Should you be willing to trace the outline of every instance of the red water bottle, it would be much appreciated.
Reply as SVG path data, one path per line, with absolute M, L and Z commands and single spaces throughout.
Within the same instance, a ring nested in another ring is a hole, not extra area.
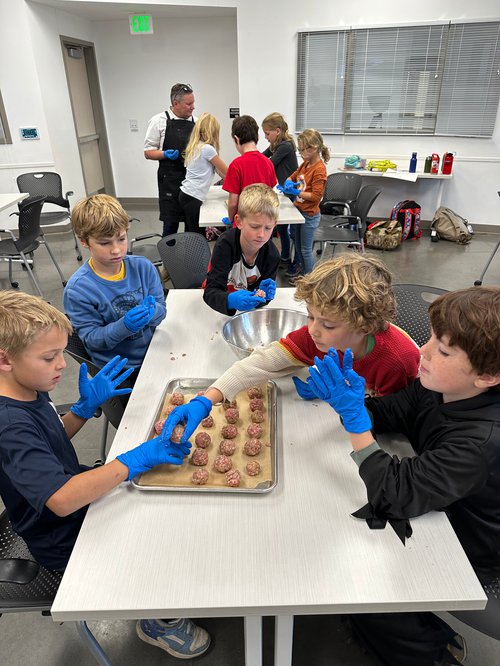
M 440 158 L 438 154 L 434 153 L 433 152 L 431 159 L 432 159 L 431 164 L 431 169 L 430 173 L 433 174 L 438 174 L 439 172 L 439 168 Z
M 454 156 L 454 154 L 449 152 L 444 154 L 442 162 L 442 174 L 445 175 L 450 175 L 452 171 L 453 162 Z

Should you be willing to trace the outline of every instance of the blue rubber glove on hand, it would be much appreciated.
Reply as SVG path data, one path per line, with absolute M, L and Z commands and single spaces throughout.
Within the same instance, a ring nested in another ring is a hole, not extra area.
M 299 184 L 287 178 L 283 186 L 278 185 L 276 188 L 284 194 L 287 195 L 299 196 L 302 191 Z
M 353 359 L 351 349 L 345 349 L 343 367 L 341 367 L 337 351 L 331 348 L 322 361 L 315 357 L 315 365 L 309 369 L 310 376 L 308 381 L 321 399 L 329 403 L 332 408 L 342 417 L 343 425 L 348 433 L 362 433 L 371 430 L 372 424 L 364 403 L 365 399 L 365 380 L 352 369 Z
M 72 413 L 80 417 L 86 419 L 92 418 L 97 408 L 112 397 L 131 393 L 132 389 L 130 388 L 117 389 L 117 387 L 132 374 L 134 368 L 130 368 L 121 373 L 129 359 L 116 356 L 111 360 L 91 379 L 88 378 L 88 372 L 86 363 L 81 363 L 79 374 L 79 388 L 80 398 L 71 408 Z
M 175 149 L 169 149 L 164 151 L 163 152 L 164 158 L 167 159 L 172 160 L 176 160 L 179 156 L 179 151 Z
M 222 220 L 221 220 L 224 225 L 229 226 L 231 225 L 231 221 L 230 221 L 229 217 L 223 217 Z
M 169 416 L 163 427 L 161 437 L 164 443 L 170 443 L 170 439 L 175 426 L 179 424 L 185 424 L 185 429 L 181 440 L 181 444 L 186 443 L 203 419 L 209 415 L 212 408 L 212 402 L 203 396 L 197 396 L 188 403 L 175 408 Z
M 301 380 L 297 376 L 292 376 L 292 379 L 295 385 L 296 390 L 298 394 L 302 399 L 307 400 L 312 400 L 318 398 L 311 387 L 308 383 Z
M 260 283 L 259 289 L 265 292 L 267 301 L 273 300 L 276 294 L 276 283 L 272 278 L 267 278 Z
M 147 326 L 154 314 L 154 309 L 152 309 L 149 300 L 148 302 L 149 296 L 147 296 L 140 304 L 127 311 L 123 318 L 124 323 L 127 329 L 133 333 L 139 332 Z
M 117 456 L 118 460 L 128 467 L 129 472 L 126 480 L 130 480 L 139 474 L 161 464 L 167 464 L 182 465 L 184 458 L 189 452 L 190 448 L 190 444 L 166 444 L 160 435 L 152 440 L 147 441 L 133 449 Z
M 152 295 L 147 295 L 143 300 L 142 304 L 149 312 L 152 318 L 154 315 L 156 307 L 156 300 L 154 296 Z
M 227 305 L 228 309 L 232 309 L 242 311 L 252 310 L 260 304 L 266 302 L 266 299 L 257 295 L 255 290 L 251 292 L 246 290 L 238 290 L 229 293 L 227 297 Z

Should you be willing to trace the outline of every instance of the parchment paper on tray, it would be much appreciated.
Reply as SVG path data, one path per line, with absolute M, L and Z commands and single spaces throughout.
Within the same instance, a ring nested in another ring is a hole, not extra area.
M 266 493 L 275 487 L 277 481 L 276 468 L 276 398 L 277 388 L 273 381 L 259 387 L 262 392 L 264 407 L 264 420 L 260 425 L 263 431 L 260 439 L 262 443 L 261 452 L 254 456 L 247 455 L 244 451 L 244 442 L 252 438 L 247 433 L 248 426 L 252 424 L 250 404 L 251 399 L 245 389 L 235 397 L 240 416 L 235 424 L 238 434 L 233 440 L 237 449 L 230 458 L 233 468 L 241 473 L 240 486 L 235 488 L 227 486 L 225 473 L 217 471 L 214 467 L 214 459 L 220 454 L 219 445 L 224 438 L 221 432 L 223 426 L 228 425 L 223 404 L 215 405 L 210 414 L 215 424 L 210 428 L 199 426 L 190 439 L 193 445 L 182 466 L 162 465 L 142 474 L 132 484 L 140 490 L 168 490 Z M 170 382 L 155 421 L 166 419 L 173 393 L 182 393 L 186 402 L 210 385 L 212 380 L 178 379 Z M 211 442 L 205 450 L 208 454 L 208 464 L 202 467 L 194 465 L 190 462 L 192 454 L 196 450 L 195 439 L 200 431 L 210 434 Z M 193 471 L 205 468 L 210 475 L 205 485 L 195 485 L 192 480 Z M 254 460 L 260 464 L 260 473 L 254 477 L 246 472 L 246 464 Z M 153 438 L 156 434 L 153 429 L 149 436 Z

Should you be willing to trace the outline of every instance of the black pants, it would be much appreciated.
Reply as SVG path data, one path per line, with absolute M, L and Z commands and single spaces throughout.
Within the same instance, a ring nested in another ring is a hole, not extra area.
M 182 210 L 185 223 L 185 231 L 199 233 L 204 233 L 200 230 L 199 223 L 200 210 L 202 203 L 202 201 L 185 193 L 181 189 L 179 196 L 179 204 Z
M 447 649 L 447 645 L 452 642 L 456 632 L 443 621 L 431 612 L 416 612 L 414 613 L 388 613 L 351 615 L 350 619 L 354 634 L 370 651 L 374 652 L 385 666 L 433 666 L 444 660 L 445 663 L 453 663 L 453 659 Z
M 184 219 L 182 209 L 178 200 L 174 198 L 174 200 L 166 202 L 165 201 L 161 202 L 160 211 L 160 219 L 163 223 L 162 237 L 172 234 L 177 233 L 180 221 Z

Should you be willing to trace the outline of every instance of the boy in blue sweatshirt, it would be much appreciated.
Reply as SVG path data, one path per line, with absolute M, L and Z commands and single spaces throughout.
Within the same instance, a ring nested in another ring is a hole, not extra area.
M 149 260 L 141 256 L 127 255 L 129 217 L 119 202 L 111 196 L 101 194 L 91 196 L 77 203 L 72 213 L 72 225 L 83 246 L 89 250 L 91 258 L 72 275 L 64 291 L 64 308 L 93 361 L 97 366 L 102 367 L 117 354 L 128 358 L 128 367 L 135 370 L 129 381 L 133 385 L 156 327 L 166 316 L 165 298 L 157 270 Z

